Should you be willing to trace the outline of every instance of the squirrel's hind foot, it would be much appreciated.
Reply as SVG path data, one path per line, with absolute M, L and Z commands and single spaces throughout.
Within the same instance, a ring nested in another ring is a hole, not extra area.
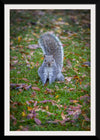
M 59 73 L 57 76 L 57 80 L 60 81 L 64 81 L 65 79 L 62 73 Z

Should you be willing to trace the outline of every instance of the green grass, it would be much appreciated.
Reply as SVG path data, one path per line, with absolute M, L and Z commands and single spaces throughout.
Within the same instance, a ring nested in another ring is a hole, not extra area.
M 13 116 L 10 120 L 10 131 L 24 131 L 25 129 L 29 131 L 90 131 L 90 121 L 86 119 L 87 116 L 90 120 L 90 101 L 86 99 L 80 100 L 79 98 L 85 95 L 90 96 L 90 67 L 83 64 L 85 62 L 90 61 L 90 34 L 89 23 L 90 25 L 89 16 L 89 10 L 79 10 L 74 11 L 68 10 L 43 10 L 43 16 L 39 15 L 42 13 L 38 10 L 10 10 L 10 43 L 11 41 L 10 50 L 10 62 L 11 66 L 10 73 L 10 83 L 21 84 L 19 83 L 24 83 L 28 85 L 32 85 L 32 87 L 37 87 L 41 90 L 34 90 L 31 88 L 27 90 L 22 89 L 21 91 L 14 89 L 10 89 L 10 115 Z M 50 85 L 47 83 L 43 88 L 43 86 L 37 72 L 39 67 L 43 61 L 43 54 L 40 48 L 32 50 L 28 48 L 28 45 L 33 44 L 37 44 L 39 36 L 43 33 L 49 31 L 53 31 L 60 39 L 64 46 L 64 64 L 62 72 L 63 72 L 65 78 L 64 82 L 58 82 L 56 81 Z M 48 121 L 53 121 L 57 120 L 61 121 L 63 120 L 62 113 L 63 112 L 65 118 L 67 115 L 67 111 L 72 105 L 73 107 L 81 105 L 81 112 L 77 119 L 73 119 L 73 116 L 69 115 L 70 121 L 67 121 L 62 124 L 60 122 L 56 123 L 48 123 Z M 34 109 L 37 112 L 36 116 L 41 122 L 40 126 L 35 122 L 34 118 L 28 120 L 27 116 L 30 112 L 29 107 Z M 36 110 L 34 103 L 27 104 L 27 101 L 31 101 L 29 100 L 37 101 L 36 107 L 41 110 Z M 55 101 L 54 106 L 51 102 L 41 103 L 39 102 L 45 100 L 50 100 Z M 65 79 L 71 76 L 71 80 L 69 82 Z M 31 96 L 34 91 L 36 94 L 35 96 Z M 51 89 L 52 91 L 48 93 L 47 89 Z M 23 80 L 23 78 L 29 79 L 27 81 Z M 71 102 L 71 100 L 75 100 L 77 102 Z M 50 115 L 46 112 L 54 113 Z M 15 64 L 16 59 L 19 61 Z

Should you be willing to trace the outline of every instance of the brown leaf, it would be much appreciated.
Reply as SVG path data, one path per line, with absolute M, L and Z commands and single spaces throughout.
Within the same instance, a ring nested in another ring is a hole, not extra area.
M 28 89 L 31 88 L 31 85 L 27 86 L 29 85 L 25 85 L 23 88 L 26 90 L 30 90 Z
M 10 86 L 13 90 L 13 88 L 17 89 L 22 88 L 26 85 L 24 83 L 20 84 L 11 83 Z
M 26 78 L 22 78 L 22 80 L 29 82 L 30 81 Z
M 36 87 L 32 87 L 33 90 L 40 91 L 40 88 Z
M 79 102 L 77 101 L 79 100 L 70 100 L 70 102 L 75 103 Z
M 27 115 L 27 118 L 30 119 L 34 119 L 35 116 L 36 118 L 36 113 L 32 114 L 34 113 L 31 113 Z
M 72 67 L 71 61 L 68 59 L 67 60 L 67 67 L 70 68 Z
M 68 91 L 72 91 L 76 89 L 74 88 L 69 88 Z
M 33 108 L 28 106 L 27 109 L 28 107 L 28 111 L 32 111 Z
M 32 99 L 35 95 L 36 97 L 36 92 L 34 91 L 33 90 L 31 97 Z
M 88 94 L 84 94 L 86 95 L 80 96 L 80 100 L 85 100 L 90 98 Z
M 13 66 L 18 63 L 18 60 L 13 60 L 12 62 Z
M 46 88 L 46 92 L 49 93 L 55 92 L 53 90 L 53 89 Z
M 36 108 L 35 111 L 38 111 L 45 112 L 50 116 L 51 115 L 55 115 L 55 114 L 48 111 L 44 109 L 40 108 Z
M 85 121 L 90 121 L 90 120 L 85 113 L 82 113 L 83 117 L 84 117 Z
M 61 116 L 63 120 L 66 118 L 63 111 L 62 110 Z
M 65 81 L 66 79 L 69 83 L 73 77 L 65 77 Z

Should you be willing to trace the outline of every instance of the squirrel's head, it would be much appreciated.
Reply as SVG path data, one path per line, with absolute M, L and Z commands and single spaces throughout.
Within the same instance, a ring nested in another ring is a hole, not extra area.
M 44 62 L 46 66 L 50 67 L 54 65 L 55 62 L 55 58 L 54 60 L 53 55 L 44 55 Z

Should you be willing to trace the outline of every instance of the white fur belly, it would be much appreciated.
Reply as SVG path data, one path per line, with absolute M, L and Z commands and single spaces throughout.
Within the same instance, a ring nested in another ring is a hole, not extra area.
M 51 74 L 52 76 L 52 68 L 50 67 L 46 67 L 44 72 L 47 76 L 48 79 Z

